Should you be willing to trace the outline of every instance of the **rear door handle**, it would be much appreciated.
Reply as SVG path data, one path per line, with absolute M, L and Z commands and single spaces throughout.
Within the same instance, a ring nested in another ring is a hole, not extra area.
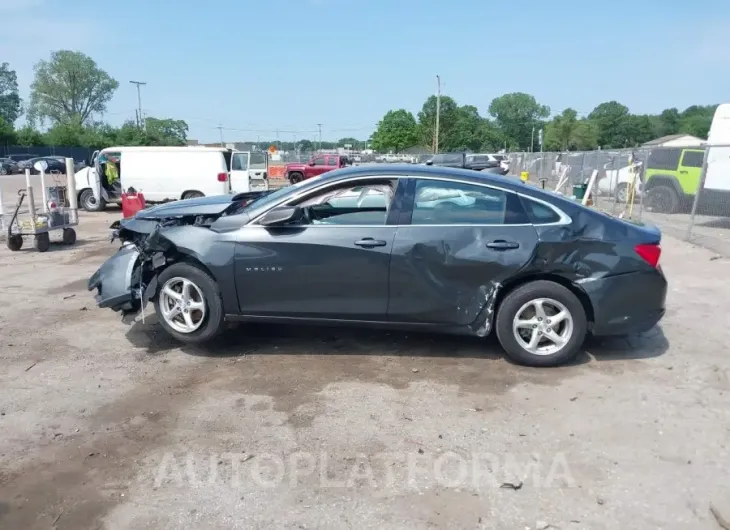
M 686 174 L 689 172 L 684 170 L 679 172 L 681 174 Z
M 353 244 L 365 248 L 369 248 L 382 247 L 387 245 L 387 242 L 383 240 L 376 240 L 372 238 L 364 238 L 357 241 Z
M 486 247 L 496 250 L 504 250 L 515 249 L 519 248 L 519 243 L 502 240 L 497 240 L 486 244 Z

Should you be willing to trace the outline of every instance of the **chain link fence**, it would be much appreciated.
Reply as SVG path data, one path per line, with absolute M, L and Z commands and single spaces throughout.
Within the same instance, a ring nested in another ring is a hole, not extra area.
M 581 192 L 579 185 L 588 184 L 595 173 L 590 196 L 593 206 L 614 215 L 629 219 L 656 224 L 666 234 L 706 247 L 722 255 L 730 256 L 730 145 L 716 145 L 706 149 L 698 146 L 644 148 L 579 152 L 507 153 L 510 175 L 517 176 L 526 171 L 531 182 L 570 196 Z

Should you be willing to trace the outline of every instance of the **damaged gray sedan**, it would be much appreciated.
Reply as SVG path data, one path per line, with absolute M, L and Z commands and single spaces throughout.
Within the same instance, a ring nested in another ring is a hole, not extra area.
M 575 358 L 587 334 L 612 335 L 640 332 L 655 326 L 664 314 L 667 283 L 659 263 L 661 234 L 655 227 L 627 222 L 579 205 L 561 196 L 496 175 L 446 168 L 389 165 L 352 167 L 328 173 L 276 191 L 185 200 L 146 209 L 115 228 L 123 247 L 88 280 L 99 306 L 111 308 L 129 319 L 153 302 L 161 325 L 171 335 L 184 343 L 202 343 L 224 331 L 227 320 L 360 325 L 486 336 L 494 331 L 509 357 L 522 364 L 550 367 Z

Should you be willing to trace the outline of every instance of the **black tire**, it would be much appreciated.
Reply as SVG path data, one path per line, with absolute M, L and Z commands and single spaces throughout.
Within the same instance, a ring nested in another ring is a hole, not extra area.
M 291 172 L 289 176 L 289 180 L 291 184 L 295 184 L 301 182 L 304 178 L 303 174 L 298 172 Z
M 8 175 L 9 173 L 8 169 L 6 167 L 2 166 L 0 166 L 0 175 Z
M 577 356 L 584 341 L 587 331 L 587 319 L 584 308 L 576 296 L 567 288 L 559 284 L 549 281 L 539 280 L 521 286 L 509 293 L 499 306 L 496 318 L 496 333 L 501 345 L 505 350 L 510 359 L 517 363 L 528 366 L 545 367 L 561 365 L 572 360 Z M 543 355 L 530 352 L 521 345 L 515 337 L 512 325 L 518 311 L 531 300 L 546 298 L 557 301 L 566 307 L 573 319 L 573 331 L 566 344 L 555 353 Z
M 676 190 L 673 187 L 665 185 L 658 185 L 651 188 L 647 193 L 647 203 L 653 212 L 672 214 L 676 213 L 679 209 L 680 205 L 680 197 Z
M 624 183 L 617 185 L 615 198 L 617 203 L 622 204 L 626 204 L 628 197 L 628 190 L 629 192 L 628 184 Z M 624 194 L 623 199 L 620 195 Z
M 200 198 L 205 196 L 202 192 L 195 190 L 193 191 L 188 191 L 183 194 L 182 198 L 183 200 L 187 199 Z
M 23 244 L 23 240 L 22 236 L 18 235 L 13 235 L 8 238 L 6 243 L 7 247 L 10 251 L 18 251 L 22 248 Z
M 46 252 L 50 247 L 50 237 L 48 231 L 43 233 L 37 234 L 34 238 L 34 248 L 39 252 Z
M 97 201 L 94 196 L 92 189 L 84 189 L 81 193 L 79 197 L 79 204 L 85 211 L 90 212 L 96 212 L 103 211 L 106 206 L 106 202 L 102 197 Z
M 190 333 L 182 333 L 172 328 L 163 317 L 160 307 L 160 295 L 156 296 L 154 302 L 157 315 L 160 323 L 167 333 L 181 342 L 189 344 L 199 344 L 208 341 L 216 336 L 224 330 L 225 326 L 223 305 L 218 284 L 209 274 L 196 265 L 189 263 L 175 263 L 163 271 L 158 278 L 158 284 L 160 289 L 171 279 L 177 277 L 184 278 L 194 283 L 202 292 L 206 307 L 206 313 L 202 326 Z
M 62 240 L 65 245 L 71 245 L 75 244 L 77 237 L 75 230 L 72 228 L 64 228 L 63 233 Z

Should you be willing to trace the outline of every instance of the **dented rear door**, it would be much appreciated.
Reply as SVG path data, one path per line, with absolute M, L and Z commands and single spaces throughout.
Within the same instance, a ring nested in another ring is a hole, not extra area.
M 388 319 L 399 322 L 431 322 L 438 324 L 467 326 L 475 323 L 502 283 L 531 262 L 538 240 L 535 229 L 527 220 L 518 196 L 511 192 L 466 182 L 421 178 L 409 180 L 406 203 L 412 205 L 401 216 L 394 241 L 390 267 Z

